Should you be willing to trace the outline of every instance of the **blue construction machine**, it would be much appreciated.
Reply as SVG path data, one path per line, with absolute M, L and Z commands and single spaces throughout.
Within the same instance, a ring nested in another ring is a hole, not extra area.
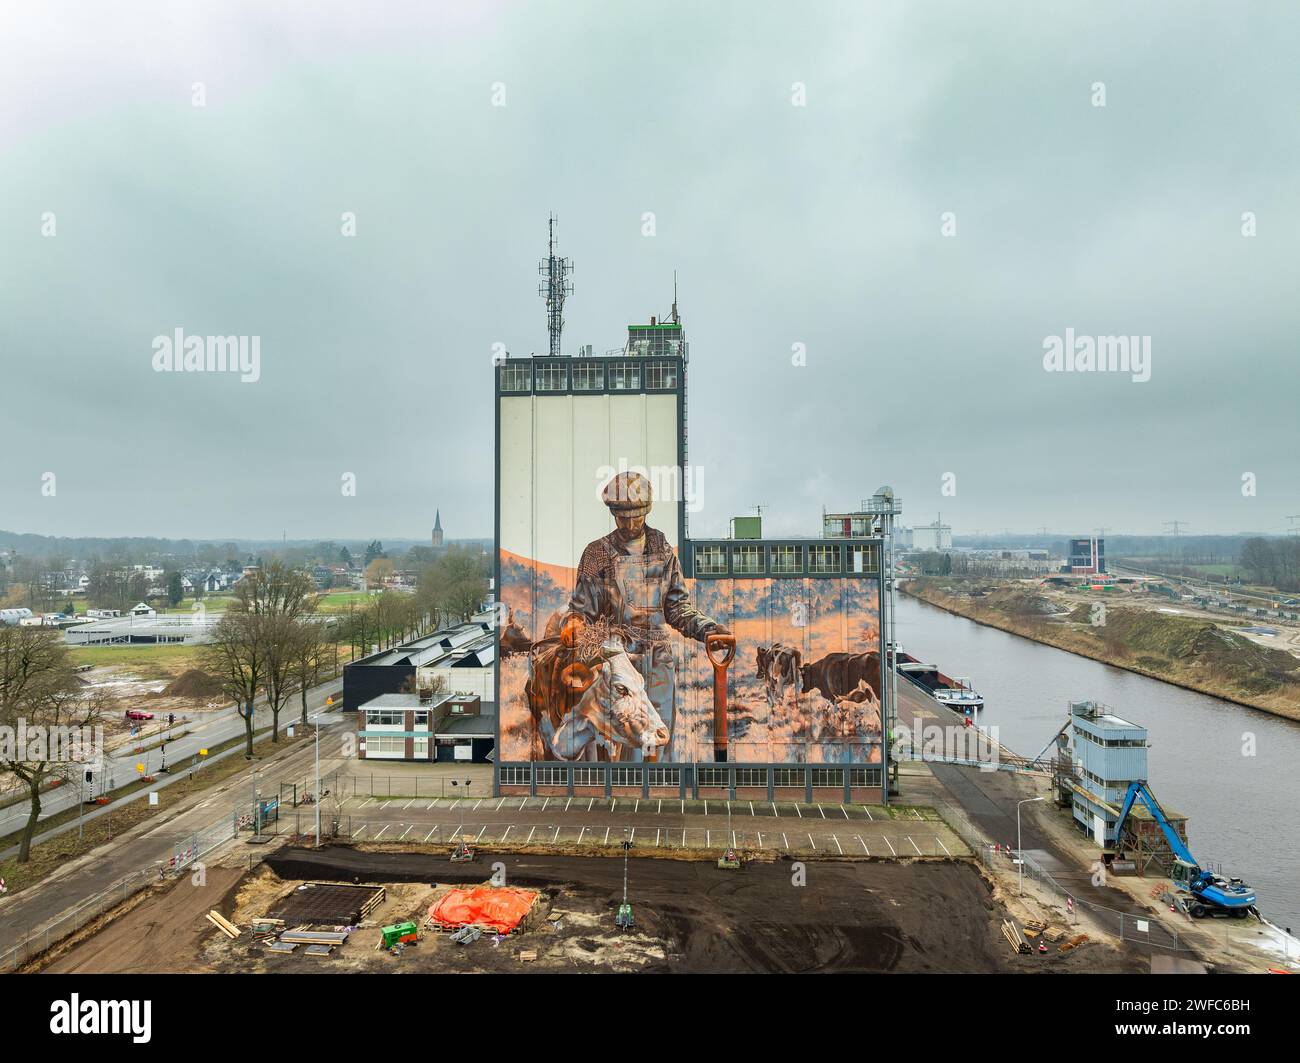
M 1258 915 L 1255 892 L 1239 878 L 1226 879 L 1200 866 L 1177 831 L 1171 825 L 1145 781 L 1136 781 L 1129 786 L 1115 829 L 1116 844 L 1120 846 L 1124 826 L 1136 800 L 1140 798 L 1168 840 L 1175 858 L 1170 877 L 1176 889 L 1188 895 L 1185 904 L 1187 912 L 1195 918 L 1227 916 L 1241 918 L 1251 914 Z

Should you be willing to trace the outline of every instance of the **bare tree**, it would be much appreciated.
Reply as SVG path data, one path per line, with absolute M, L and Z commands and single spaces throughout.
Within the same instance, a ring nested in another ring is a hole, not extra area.
M 203 655 L 206 669 L 219 678 L 226 693 L 234 700 L 245 723 L 246 756 L 253 757 L 254 718 L 258 691 L 266 688 L 273 713 L 273 740 L 278 741 L 278 715 L 291 691 L 287 678 L 291 656 L 285 648 L 286 630 L 307 611 L 313 584 L 306 573 L 289 569 L 277 561 L 246 574 L 235 586 L 234 600 L 216 626 Z
M 89 734 L 110 706 L 107 697 L 90 692 L 74 674 L 67 650 L 58 632 L 32 627 L 0 627 L 0 722 L 7 730 L 0 742 L 0 765 L 22 782 L 29 792 L 29 816 L 21 832 L 17 862 L 24 863 L 30 859 L 31 844 L 41 814 L 41 791 L 56 778 L 63 777 L 68 762 L 101 753 L 97 739 Z

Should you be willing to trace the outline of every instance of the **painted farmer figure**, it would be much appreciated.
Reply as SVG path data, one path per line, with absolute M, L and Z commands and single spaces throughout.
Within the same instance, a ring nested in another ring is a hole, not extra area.
M 675 656 L 668 627 L 700 643 L 711 633 L 727 633 L 727 628 L 697 610 L 692 604 L 683 579 L 678 557 L 662 532 L 645 524 L 652 501 L 651 482 L 637 472 L 623 472 L 611 479 L 601 494 L 617 525 L 613 532 L 586 545 L 579 562 L 576 585 L 568 607 L 569 613 L 587 621 L 606 619 L 627 629 L 624 639 L 627 651 L 645 682 L 646 693 L 671 735 L 667 750 L 645 750 L 660 760 L 672 760 L 675 747 L 683 747 L 676 731 Z M 643 759 L 642 750 L 636 751 L 635 760 Z

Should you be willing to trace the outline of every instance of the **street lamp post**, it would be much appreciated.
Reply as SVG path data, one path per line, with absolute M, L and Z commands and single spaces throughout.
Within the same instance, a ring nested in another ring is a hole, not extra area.
M 1019 867 L 1019 895 L 1023 895 L 1023 873 L 1024 861 L 1021 834 L 1021 820 L 1020 809 L 1023 804 L 1044 801 L 1042 796 L 1022 800 L 1017 803 L 1017 860 Z
M 319 750 L 319 730 L 318 715 L 311 719 L 315 727 L 315 793 L 314 797 L 315 809 L 315 825 L 316 847 L 319 848 L 321 843 L 321 822 L 320 818 L 321 788 Z

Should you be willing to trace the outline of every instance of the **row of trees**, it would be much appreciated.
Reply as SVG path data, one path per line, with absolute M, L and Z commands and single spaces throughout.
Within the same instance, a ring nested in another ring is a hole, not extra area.
M 339 640 L 348 644 L 352 658 L 420 636 L 447 624 L 467 621 L 480 611 L 488 595 L 489 564 L 487 556 L 476 550 L 452 548 L 425 566 L 420 572 L 415 592 L 383 590 L 371 596 L 364 604 L 352 606 L 343 616 L 339 633 Z M 376 559 L 371 566 L 385 563 L 383 559 Z
M 1269 539 L 1258 537 L 1249 539 L 1243 544 L 1238 563 L 1248 581 L 1274 587 L 1282 591 L 1300 591 L 1300 536 L 1290 536 L 1283 538 Z
M 326 676 L 337 674 L 337 650 L 324 619 L 314 614 L 312 579 L 305 573 L 289 568 L 276 560 L 244 576 L 234 588 L 234 597 L 201 653 L 203 668 L 220 681 L 224 692 L 234 701 L 245 724 L 246 754 L 253 755 L 254 711 L 260 696 L 272 711 L 272 742 L 279 742 L 280 715 L 295 694 L 300 698 L 302 724 L 307 724 L 307 692 Z

